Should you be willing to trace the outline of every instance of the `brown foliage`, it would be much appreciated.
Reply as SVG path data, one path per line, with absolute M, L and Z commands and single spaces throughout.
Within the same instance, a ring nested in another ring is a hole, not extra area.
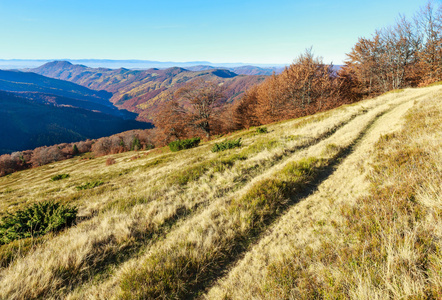
M 311 49 L 307 49 L 305 53 L 299 56 L 294 62 L 279 75 L 273 75 L 261 84 L 247 91 L 241 101 L 236 105 L 234 114 L 237 128 L 245 128 L 291 118 L 303 116 L 334 107 L 343 103 L 340 93 L 340 82 L 333 70 L 333 66 L 324 64 L 321 58 L 314 57 L 313 53 Z
M 11 155 L 7 154 L 0 156 L 0 176 L 2 176 L 15 172 L 15 171 L 20 169 L 22 165 L 20 158 L 20 157 L 17 152 Z
M 414 23 L 407 21 L 404 17 L 400 18 L 394 26 L 377 30 L 371 39 L 361 38 L 347 55 L 348 59 L 341 76 L 347 79 L 350 75 L 352 83 L 348 86 L 352 92 L 348 96 L 356 95 L 365 96 L 370 96 L 400 88 L 426 85 L 433 82 L 442 80 L 442 6 L 436 6 L 430 2 L 416 14 Z
M 41 147 L 34 149 L 31 159 L 30 163 L 35 167 L 40 166 L 54 162 L 64 159 L 64 156 L 61 150 L 58 145 L 53 145 L 55 146 L 47 147 Z
M 154 121 L 156 127 L 158 128 L 157 133 L 157 144 L 166 144 L 172 141 L 182 138 L 186 136 L 186 125 L 185 110 L 179 105 L 177 100 L 170 96 L 168 102 L 166 102 L 163 108 L 159 112 Z
M 416 26 L 424 44 L 423 49 L 417 54 L 420 62 L 420 67 L 422 70 L 422 83 L 426 84 L 441 80 L 442 78 L 442 6 L 436 7 L 430 2 L 416 14 L 415 18 Z
M 155 126 L 161 130 L 160 132 L 164 144 L 174 140 L 192 136 L 204 136 L 208 138 L 213 134 L 221 132 L 222 124 L 220 117 L 226 102 L 224 94 L 224 88 L 220 85 L 213 82 L 206 82 L 201 79 L 190 82 L 176 91 L 174 95 L 170 95 L 169 100 L 160 111 L 155 120 Z
M 183 116 L 187 126 L 196 131 L 200 131 L 209 138 L 213 131 L 216 131 L 217 121 L 221 108 L 225 102 L 224 91 L 223 87 L 213 82 L 206 82 L 202 80 L 195 80 L 181 88 L 175 93 L 175 98 L 184 100 L 184 104 L 181 108 L 183 112 Z
M 115 164 L 116 162 L 115 158 L 107 158 L 106 162 L 106 166 L 109 166 Z
M 231 107 L 233 119 L 232 124 L 233 122 L 234 130 L 242 128 L 248 128 L 252 126 L 258 126 L 261 124 L 258 117 L 256 110 L 258 103 L 258 86 L 256 86 L 245 92 L 244 96 L 242 97 L 241 101 L 238 101 L 235 105 Z

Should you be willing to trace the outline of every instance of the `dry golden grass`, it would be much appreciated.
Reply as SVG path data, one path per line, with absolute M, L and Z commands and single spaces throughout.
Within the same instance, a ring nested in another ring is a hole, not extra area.
M 442 138 L 441 100 L 430 93 L 425 101 L 404 103 L 377 120 L 369 131 L 332 175 L 319 186 L 318 191 L 304 200 L 285 214 L 228 274 L 207 292 L 205 299 L 258 299 L 305 298 L 399 299 L 406 298 L 420 299 L 437 298 L 441 295 L 440 265 L 440 230 L 441 214 L 433 209 L 441 206 L 442 166 L 441 144 Z M 406 112 L 414 104 L 415 108 Z
M 358 297 L 364 294 L 382 297 L 389 288 L 393 296 L 412 294 L 400 291 L 406 288 L 413 291 L 439 284 L 436 276 L 430 277 L 432 281 L 412 283 L 412 278 L 390 276 L 404 284 L 372 277 L 371 267 L 365 260 L 353 275 L 346 263 L 341 269 L 338 261 L 351 260 L 361 253 L 361 228 L 353 219 L 362 217 L 355 207 L 369 205 L 372 195 L 401 179 L 399 169 L 390 173 L 383 169 L 394 163 L 385 160 L 396 146 L 395 140 L 406 135 L 390 135 L 405 126 L 417 134 L 400 142 L 416 150 L 405 155 L 423 156 L 438 148 L 440 158 L 440 131 L 423 129 L 435 127 L 434 120 L 441 120 L 428 98 L 440 105 L 441 87 L 436 87 L 392 93 L 316 115 L 270 125 L 267 133 L 259 134 L 253 129 L 234 133 L 229 138 L 242 138 L 242 147 L 216 153 L 211 152 L 212 145 L 225 139 L 214 140 L 193 149 L 172 153 L 166 149 L 150 151 L 147 156 L 132 152 L 86 160 L 73 159 L 9 175 L 0 179 L 0 216 L 32 203 L 51 199 L 80 206 L 78 225 L 56 235 L 18 241 L 0 247 L 0 298 L 14 299 L 53 298 L 83 299 L 196 297 L 206 291 L 205 298 L 232 298 L 236 299 L 294 297 Z M 419 172 L 425 179 L 417 184 L 415 197 L 432 215 L 424 218 L 435 230 L 441 208 L 439 174 L 430 168 L 432 161 L 428 159 Z M 421 232 L 414 227 L 412 233 L 402 245 L 391 237 L 378 239 L 380 244 L 388 241 L 395 257 L 417 257 L 412 246 Z M 102 180 L 103 185 L 79 191 L 77 186 Z M 404 126 L 403 117 L 411 107 L 419 120 L 409 118 Z M 58 174 L 70 174 L 68 178 L 51 182 L 51 177 Z M 442 263 L 434 258 L 434 273 Z M 387 283 L 373 287 L 374 280 Z M 388 147 L 388 154 L 381 154 L 382 147 Z M 108 159 L 114 159 L 116 164 L 106 165 Z M 419 249 L 430 253 L 431 247 Z M 422 143 L 429 149 L 420 149 Z M 384 235 L 391 231 L 382 229 Z

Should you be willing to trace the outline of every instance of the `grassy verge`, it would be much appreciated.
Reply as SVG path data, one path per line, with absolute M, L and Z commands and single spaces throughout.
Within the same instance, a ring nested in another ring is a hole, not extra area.
M 193 230 L 200 232 L 209 232 L 213 229 L 210 224 L 217 224 L 217 235 L 211 237 L 211 243 L 197 243 L 183 237 L 181 241 L 165 249 L 160 249 L 152 254 L 143 262 L 141 266 L 128 272 L 121 279 L 122 299 L 140 299 L 164 297 L 171 298 L 181 298 L 197 292 L 205 284 L 213 279 L 217 272 L 221 269 L 239 253 L 245 250 L 249 244 L 289 203 L 291 195 L 301 192 L 317 175 L 328 162 L 313 158 L 309 158 L 286 166 L 278 176 L 258 182 L 243 196 L 230 202 L 227 209 L 211 213 L 212 220 L 204 223 L 209 226 L 200 225 Z
M 297 298 L 311 299 L 315 298 L 392 299 L 438 299 L 442 293 L 442 241 L 442 234 L 439 229 L 442 224 L 441 188 L 442 184 L 442 152 L 441 148 L 442 116 L 440 105 L 427 101 L 424 105 L 410 112 L 406 120 L 406 124 L 401 132 L 383 136 L 375 146 L 373 157 L 373 171 L 369 178 L 372 185 L 369 196 L 361 197 L 354 205 L 346 204 L 339 209 L 343 224 L 329 223 L 325 220 L 325 225 L 335 229 L 335 236 L 322 236 L 320 231 L 316 231 L 319 247 L 293 248 L 292 253 L 280 261 L 272 264 L 267 268 L 266 289 L 262 297 Z

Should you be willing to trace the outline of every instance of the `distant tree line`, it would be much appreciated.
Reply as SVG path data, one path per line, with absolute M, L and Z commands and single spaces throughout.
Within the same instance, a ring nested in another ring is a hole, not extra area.
M 153 133 L 148 130 L 132 130 L 108 137 L 104 137 L 99 139 L 82 141 L 75 143 L 64 143 L 51 146 L 45 146 L 30 150 L 15 152 L 11 154 L 5 154 L 0 156 L 0 177 L 17 171 L 48 164 L 54 162 L 72 158 L 85 153 L 90 153 L 92 156 L 82 156 L 82 158 L 87 159 L 90 157 L 95 157 L 110 154 L 120 153 L 133 150 L 137 150 L 150 149 L 154 147 L 151 135 Z
M 379 94 L 390 90 L 408 87 L 424 86 L 442 80 L 442 7 L 430 2 L 417 13 L 411 21 L 401 16 L 395 25 L 377 30 L 371 38 L 360 38 L 349 54 L 345 65 L 338 74 L 345 79 L 350 88 L 348 92 L 352 97 L 359 98 Z
M 169 99 L 159 112 L 154 121 L 156 128 L 147 130 L 131 131 L 95 140 L 90 140 L 73 144 L 63 144 L 10 154 L 0 156 L 0 176 L 31 167 L 39 166 L 52 162 L 69 158 L 82 153 L 91 152 L 94 157 L 133 150 L 148 149 L 160 147 L 177 140 L 194 137 L 209 139 L 214 135 L 224 134 L 237 130 L 312 114 L 383 93 L 391 90 L 412 87 L 425 86 L 442 80 L 442 6 L 430 2 L 409 20 L 401 16 L 395 25 L 378 30 L 369 38 L 360 38 L 348 55 L 344 66 L 336 71 L 332 64 L 324 64 L 322 58 L 315 56 L 311 48 L 300 55 L 281 74 L 268 77 L 264 82 L 249 89 L 240 100 L 234 103 L 228 103 L 223 85 L 198 79 L 187 84 L 169 95 Z

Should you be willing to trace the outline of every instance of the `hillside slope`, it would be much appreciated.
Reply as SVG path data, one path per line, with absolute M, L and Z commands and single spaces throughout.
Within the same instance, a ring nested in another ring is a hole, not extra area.
M 220 84 L 223 84 L 226 89 L 226 95 L 230 102 L 234 101 L 240 98 L 243 92 L 252 86 L 261 82 L 267 77 L 262 75 L 250 76 L 238 75 L 228 70 L 213 69 L 197 71 L 193 72 L 185 69 L 176 67 L 165 69 L 131 70 L 123 68 L 117 69 L 91 68 L 81 65 L 74 65 L 68 62 L 57 61 L 42 65 L 41 67 L 28 70 L 36 73 L 53 78 L 70 81 L 88 88 L 96 90 L 104 90 L 113 93 L 111 100 L 117 107 L 126 109 L 139 114 L 139 120 L 146 121 L 152 121 L 152 119 L 169 95 L 185 84 L 197 79 L 202 78 L 207 81 L 213 81 Z
M 84 100 L 102 105 L 111 106 L 113 105 L 108 101 L 112 96 L 112 94 L 103 90 L 99 91 L 95 91 L 67 81 L 55 79 L 43 76 L 30 72 L 8 71 L 0 70 L 0 90 L 12 92 L 38 92 L 76 99 Z
M 58 234 L 32 239 L 22 239 L 0 247 L 0 298 L 15 299 L 57 298 L 76 299 L 137 299 L 170 298 L 232 299 L 337 298 L 369 299 L 378 298 L 436 298 L 442 290 L 442 256 L 440 252 L 442 237 L 441 189 L 442 183 L 442 87 L 437 86 L 391 93 L 315 115 L 269 125 L 267 133 L 258 133 L 254 128 L 232 134 L 229 139 L 242 138 L 242 147 L 215 153 L 210 151 L 213 144 L 226 138 L 203 144 L 193 149 L 173 153 L 164 148 L 142 153 L 130 152 L 111 156 L 117 163 L 107 166 L 105 157 L 88 160 L 71 159 L 0 178 L 0 215 L 15 211 L 30 203 L 51 199 L 79 207 L 78 224 Z M 77 186 L 96 181 L 104 183 L 96 188 L 78 190 Z M 70 174 L 69 178 L 53 182 L 49 179 L 56 174 Z
M 264 75 L 269 76 L 273 74 L 273 73 L 278 74 L 280 74 L 284 69 L 284 67 L 276 67 L 264 68 L 248 65 L 249 66 L 244 66 L 229 68 L 224 68 L 222 67 L 218 68 L 208 65 L 195 65 L 197 66 L 186 67 L 187 70 L 194 71 L 201 71 L 215 69 L 226 69 L 239 75 Z
M 124 110 L 120 110 L 113 105 L 111 101 L 112 93 L 102 90 L 93 90 L 71 82 L 47 77 L 30 72 L 8 71 L 0 70 L 0 90 L 15 93 L 22 97 L 41 103 L 59 106 L 69 106 L 94 111 L 99 111 L 108 114 L 126 119 L 136 119 L 136 114 Z
M 8 93 L 0 90 L 0 154 L 11 153 L 15 151 L 29 150 L 42 146 L 48 146 L 61 143 L 77 142 L 83 140 L 103 137 L 133 129 L 142 129 L 153 128 L 152 124 L 125 119 L 114 115 L 113 109 L 91 102 L 38 93 Z M 100 108 L 104 113 L 93 109 Z M 78 105 L 85 108 L 81 108 L 72 105 Z

